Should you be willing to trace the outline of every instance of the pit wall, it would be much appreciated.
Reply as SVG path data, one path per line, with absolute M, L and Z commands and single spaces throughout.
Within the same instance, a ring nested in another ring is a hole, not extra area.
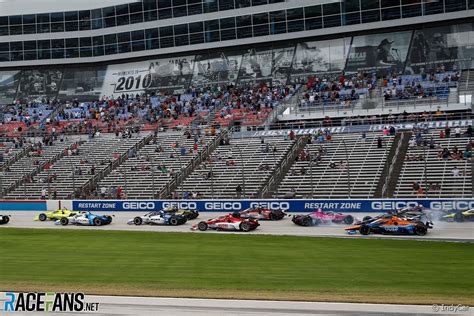
M 81 211 L 117 212 L 130 211 L 145 212 L 175 206 L 185 209 L 191 209 L 203 212 L 227 212 L 240 211 L 253 206 L 261 205 L 273 209 L 282 209 L 288 212 L 309 212 L 320 208 L 327 211 L 352 212 L 381 212 L 411 206 L 421 205 L 432 210 L 453 210 L 474 209 L 474 199 L 379 199 L 351 200 L 347 199 L 341 200 L 278 200 L 269 199 L 265 200 L 143 200 L 45 200 L 28 201 L 0 200 L 0 211 L 36 211 L 55 210 L 61 208 L 66 208 Z

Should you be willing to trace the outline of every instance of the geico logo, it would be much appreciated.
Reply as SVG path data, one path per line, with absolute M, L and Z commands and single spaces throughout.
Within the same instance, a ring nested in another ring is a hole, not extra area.
M 435 210 L 457 210 L 470 209 L 474 208 L 474 201 L 434 201 L 430 203 L 430 209 Z
M 155 207 L 155 203 L 153 202 L 125 202 L 122 205 L 124 210 L 125 209 L 154 209 Z
M 197 209 L 197 204 L 194 202 L 163 202 L 163 208 L 176 207 L 183 209 L 193 210 Z
M 257 207 L 259 206 L 270 209 L 271 210 L 275 210 L 279 209 L 284 210 L 288 210 L 290 207 L 288 202 L 251 202 L 250 205 L 250 207 Z
M 418 202 L 414 201 L 407 201 L 409 202 L 401 201 L 387 201 L 383 202 L 372 202 L 372 209 L 377 210 L 390 210 L 401 209 L 407 207 L 413 207 L 418 206 Z
M 240 210 L 241 208 L 241 203 L 237 202 L 209 202 L 205 203 L 205 209 L 208 210 Z

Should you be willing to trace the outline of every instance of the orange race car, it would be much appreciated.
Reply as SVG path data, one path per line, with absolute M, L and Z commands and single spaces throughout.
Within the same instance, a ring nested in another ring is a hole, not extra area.
M 422 221 L 416 220 L 405 219 L 395 215 L 390 214 L 386 214 L 379 217 L 358 223 L 355 225 L 345 228 L 346 231 L 351 234 L 358 232 L 363 235 L 369 235 L 370 233 L 387 234 L 414 235 L 425 236 L 429 228 L 433 228 L 429 222 L 423 223 Z

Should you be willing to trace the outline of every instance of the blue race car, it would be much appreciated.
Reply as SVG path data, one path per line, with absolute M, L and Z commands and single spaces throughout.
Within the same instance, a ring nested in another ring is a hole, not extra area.
M 381 234 L 415 235 L 423 236 L 427 234 L 428 229 L 432 227 L 430 222 L 425 223 L 416 219 L 411 219 L 403 218 L 396 215 L 386 214 L 375 219 L 372 219 L 360 222 L 355 225 L 345 228 L 346 231 L 351 234 L 358 232 L 363 235 L 368 235 L 372 233 Z
M 107 225 L 112 222 L 112 216 L 106 215 L 102 215 L 94 214 L 90 212 L 81 212 L 81 213 L 68 217 L 61 218 L 54 223 L 57 225 L 61 225 L 65 226 L 69 224 L 87 226 L 98 226 Z
M 183 215 L 179 215 L 175 213 L 171 213 L 166 211 L 153 211 L 141 216 L 137 216 L 127 222 L 130 226 L 131 224 L 140 225 L 145 224 L 166 225 L 171 225 L 173 226 L 185 224 L 187 221 L 187 217 Z

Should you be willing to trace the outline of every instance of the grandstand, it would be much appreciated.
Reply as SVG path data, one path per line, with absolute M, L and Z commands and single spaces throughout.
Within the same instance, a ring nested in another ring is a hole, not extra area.
M 27 6 L 19 3 L 14 9 L 4 6 L 0 15 L 0 88 L 1 194 L 7 199 L 68 199 L 76 197 L 96 199 L 211 198 L 357 198 L 472 197 L 472 121 L 474 74 L 472 6 L 469 1 L 433 1 L 425 3 L 358 2 L 349 0 L 312 3 L 301 1 L 179 1 L 143 0 L 104 7 L 73 1 L 61 11 L 47 4 Z M 440 138 L 439 131 L 447 125 L 463 129 L 460 137 Z M 439 159 L 438 151 L 447 148 L 449 156 Z

